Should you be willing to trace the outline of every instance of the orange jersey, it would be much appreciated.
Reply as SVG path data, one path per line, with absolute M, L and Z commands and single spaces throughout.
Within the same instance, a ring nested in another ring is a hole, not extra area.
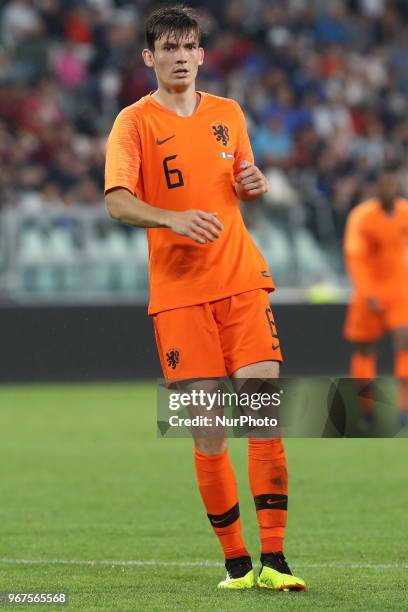
M 347 223 L 345 235 L 345 253 L 347 267 L 357 294 L 381 298 L 397 294 L 404 294 L 408 292 L 408 200 L 399 197 L 395 204 L 395 208 L 392 214 L 385 212 L 377 199 L 370 200 L 359 205 L 351 211 Z
M 160 105 L 149 95 L 121 111 L 115 121 L 107 143 L 105 178 L 105 192 L 118 187 L 126 188 L 139 199 L 159 208 L 177 211 L 196 209 L 217 213 L 224 229 L 216 241 L 202 245 L 164 228 L 148 228 L 150 301 L 149 314 L 176 308 L 209 302 L 255 289 L 273 290 L 274 285 L 265 260 L 258 250 L 244 225 L 234 187 L 234 175 L 240 173 L 240 161 L 254 162 L 243 113 L 235 101 L 200 92 L 201 100 L 192 116 L 183 117 Z

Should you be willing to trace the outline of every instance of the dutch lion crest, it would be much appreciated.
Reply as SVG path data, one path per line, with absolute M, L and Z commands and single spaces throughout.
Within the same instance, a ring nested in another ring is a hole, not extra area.
M 211 125 L 213 133 L 213 134 L 218 142 L 222 144 L 223 146 L 227 146 L 227 145 L 229 141 L 229 129 L 225 124 L 221 123 L 215 123 Z

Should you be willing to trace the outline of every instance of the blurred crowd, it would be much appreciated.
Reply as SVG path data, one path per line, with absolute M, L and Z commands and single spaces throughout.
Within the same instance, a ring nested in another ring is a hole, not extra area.
M 199 88 L 238 100 L 245 110 L 258 165 L 271 174 L 272 198 L 285 205 L 302 206 L 310 215 L 310 225 L 317 231 L 321 210 L 340 236 L 348 209 L 371 194 L 376 172 L 387 158 L 400 158 L 405 164 L 405 182 L 408 178 L 408 8 L 406 0 L 210 0 L 187 2 L 198 10 L 205 33 L 203 41 L 207 56 L 199 78 Z M 30 210 L 48 206 L 98 205 L 102 203 L 105 138 L 118 111 L 155 88 L 154 73 L 144 67 L 140 52 L 144 45 L 144 15 L 161 2 L 113 0 L 0 0 L 0 207 L 20 205 Z

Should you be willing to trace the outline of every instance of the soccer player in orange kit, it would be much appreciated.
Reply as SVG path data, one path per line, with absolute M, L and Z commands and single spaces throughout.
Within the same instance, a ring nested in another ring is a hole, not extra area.
M 377 183 L 377 197 L 355 207 L 349 215 L 345 235 L 345 254 L 347 267 L 354 287 L 354 293 L 348 311 L 344 329 L 345 337 L 356 345 L 351 360 L 351 377 L 373 380 L 376 375 L 376 365 L 375 342 L 388 332 L 392 333 L 395 353 L 394 373 L 399 385 L 399 401 L 401 425 L 408 426 L 408 200 L 399 196 L 400 190 L 398 168 L 395 163 L 387 165 L 380 174 Z M 372 420 L 370 397 L 361 406 L 368 421 Z
M 269 379 L 278 377 L 281 352 L 268 297 L 274 286 L 267 264 L 246 230 L 239 208 L 239 200 L 253 201 L 267 191 L 267 180 L 255 165 L 243 113 L 235 101 L 196 91 L 195 82 L 198 69 L 204 61 L 204 51 L 200 46 L 200 27 L 190 8 L 178 7 L 157 9 L 146 21 L 147 47 L 142 53 L 145 64 L 155 71 L 159 88 L 120 112 L 114 123 L 107 143 L 105 192 L 108 211 L 113 218 L 130 225 L 147 228 L 149 255 L 150 314 L 152 318 L 163 372 L 167 381 L 196 379 L 207 380 L 229 376 L 239 385 L 239 379 Z M 304 581 L 292 575 L 283 554 L 283 542 L 287 511 L 287 473 L 285 453 L 281 439 L 248 440 L 248 471 L 260 530 L 262 568 L 257 582 L 260 587 L 278 590 L 305 590 Z M 199 489 L 210 522 L 224 552 L 227 578 L 218 584 L 219 588 L 246 589 L 256 585 L 251 559 L 242 537 L 236 481 L 224 438 L 194 437 L 194 462 Z

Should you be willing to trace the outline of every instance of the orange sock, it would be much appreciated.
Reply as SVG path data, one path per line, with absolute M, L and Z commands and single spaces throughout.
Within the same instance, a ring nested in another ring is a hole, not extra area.
M 352 356 L 350 366 L 350 374 L 352 378 L 358 379 L 357 383 L 360 389 L 359 397 L 361 410 L 363 414 L 370 415 L 373 413 L 373 406 L 372 385 L 369 383 L 374 380 L 376 376 L 376 357 L 372 355 L 364 355 L 356 351 Z
M 198 484 L 201 496 L 207 511 L 207 515 L 224 552 L 225 559 L 230 559 L 249 555 L 242 538 L 236 480 L 227 450 L 220 453 L 211 455 L 203 453 L 195 449 L 195 467 Z
M 364 355 L 356 351 L 352 356 L 350 366 L 350 374 L 352 378 L 367 379 L 374 379 L 376 376 L 376 359 L 374 355 Z
M 399 403 L 399 407 L 401 412 L 408 412 L 408 351 L 398 351 L 396 355 L 395 362 L 395 376 L 398 381 Z
M 261 552 L 266 553 L 283 551 L 284 533 L 287 517 L 288 483 L 285 451 L 281 438 L 270 440 L 261 440 L 249 439 L 248 444 L 248 469 L 250 485 L 256 508 L 261 542 Z

